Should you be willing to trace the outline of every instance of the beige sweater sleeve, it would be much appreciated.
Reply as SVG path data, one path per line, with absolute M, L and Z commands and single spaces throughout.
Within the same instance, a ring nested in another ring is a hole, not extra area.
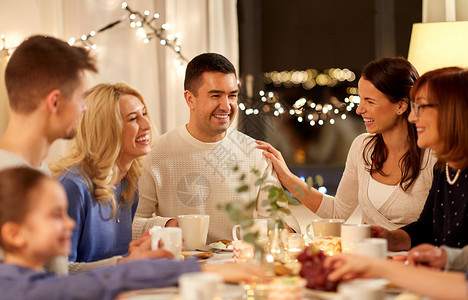
M 157 211 L 158 201 L 156 191 L 156 181 L 151 170 L 151 165 L 152 155 L 146 161 L 147 166 L 144 170 L 139 182 L 139 203 L 137 208 L 132 226 L 132 239 L 134 240 L 139 238 L 145 231 L 154 226 L 164 226 L 171 217 L 163 217 L 157 216 Z

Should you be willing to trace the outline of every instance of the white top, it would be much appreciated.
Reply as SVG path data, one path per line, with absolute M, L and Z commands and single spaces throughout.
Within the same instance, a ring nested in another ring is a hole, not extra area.
M 436 157 L 428 150 L 424 150 L 423 154 L 420 174 L 413 184 L 407 191 L 403 191 L 399 185 L 378 209 L 371 202 L 368 195 L 368 190 L 370 177 L 370 173 L 367 169 L 363 157 L 363 152 L 368 140 L 372 135 L 365 133 L 358 136 L 353 142 L 348 153 L 345 169 L 335 197 L 327 195 L 323 196 L 322 202 L 316 214 L 323 218 L 336 218 L 347 219 L 359 204 L 362 209 L 362 221 L 369 224 L 378 225 L 390 230 L 394 230 L 417 220 L 423 208 L 432 183 L 433 175 L 433 167 L 436 161 Z
M 370 177 L 368 191 L 368 196 L 370 201 L 374 206 L 375 208 L 379 209 L 385 202 L 390 196 L 398 185 L 389 185 L 379 182 L 376 180 L 371 176 Z
M 168 220 L 182 214 L 205 214 L 210 215 L 210 223 L 207 244 L 222 239 L 232 239 L 232 228 L 235 224 L 229 219 L 227 213 L 218 209 L 216 204 L 233 203 L 244 204 L 256 199 L 256 213 L 258 218 L 267 218 L 269 214 L 261 203 L 269 194 L 261 188 L 270 185 L 281 186 L 271 164 L 262 154 L 262 150 L 257 149 L 254 139 L 236 130 L 228 130 L 226 135 L 221 141 L 214 143 L 204 143 L 192 137 L 185 127 L 183 126 L 161 136 L 157 144 L 145 160 L 146 167 L 139 182 L 140 195 L 139 202 L 133 224 L 133 239 L 137 238 L 149 228 L 155 225 L 164 226 Z M 240 186 L 239 178 L 242 174 L 246 174 L 246 182 L 251 188 L 247 193 L 238 193 L 234 190 Z M 254 182 L 258 179 L 249 171 L 252 167 L 256 168 L 266 179 L 261 186 L 255 186 Z M 290 227 L 300 233 L 300 228 L 294 217 L 286 219 Z M 231 163 L 237 164 L 240 168 L 240 172 L 232 172 Z

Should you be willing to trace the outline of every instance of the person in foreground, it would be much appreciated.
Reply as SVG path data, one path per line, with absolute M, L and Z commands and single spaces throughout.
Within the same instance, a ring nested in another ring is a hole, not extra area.
M 210 214 L 210 221 L 207 242 L 211 243 L 217 240 L 232 238 L 232 228 L 234 224 L 227 218 L 227 214 L 217 208 L 217 204 L 236 203 L 245 204 L 253 200 L 257 200 L 256 211 L 258 218 L 269 218 L 268 206 L 261 206 L 262 201 L 268 197 L 268 192 L 262 189 L 266 186 L 271 185 L 281 186 L 271 164 L 265 159 L 252 138 L 234 129 L 229 129 L 237 113 L 238 86 L 235 68 L 227 58 L 217 53 L 204 53 L 193 58 L 187 65 L 184 84 L 184 98 L 190 110 L 190 118 L 188 124 L 162 135 L 148 158 L 145 169 L 139 183 L 141 194 L 133 225 L 133 239 L 137 238 L 149 228 L 155 225 L 164 226 L 178 226 L 176 216 L 186 214 Z M 239 177 L 244 173 L 251 188 L 248 193 L 238 194 L 235 190 L 240 186 Z M 257 169 L 264 180 L 262 185 L 255 187 L 254 183 L 258 178 L 250 172 L 251 168 Z M 290 216 L 285 221 L 297 232 L 301 231 L 294 217 Z M 232 165 L 237 165 L 240 169 L 239 173 L 233 172 Z
M 396 58 L 384 58 L 371 62 L 365 66 L 358 84 L 360 100 L 356 113 L 362 116 L 367 132 L 358 136 L 353 142 L 349 151 L 344 172 L 335 197 L 323 194 L 313 188 L 309 191 L 307 184 L 289 170 L 280 152 L 267 143 L 257 140 L 258 148 L 264 149 L 264 155 L 271 160 L 282 184 L 307 207 L 322 218 L 336 218 L 347 219 L 355 210 L 359 203 L 362 209 L 362 222 L 379 225 L 386 229 L 393 230 L 416 220 L 424 205 L 432 179 L 432 168 L 436 160 L 428 150 L 421 150 L 416 143 L 416 127 L 407 120 L 410 111 L 409 102 L 410 89 L 419 76 L 414 67 L 404 58 Z M 304 191 L 303 195 L 296 190 L 297 185 Z
M 427 72 L 416 83 L 411 92 L 413 110 L 409 117 L 410 121 L 416 125 L 418 132 L 418 146 L 422 148 L 430 148 L 434 150 L 438 159 L 438 163 L 434 169 L 434 179 L 425 205 L 418 220 L 392 232 L 378 226 L 373 226 L 371 230 L 374 237 L 380 237 L 388 239 L 388 249 L 392 251 L 399 251 L 406 250 L 423 243 L 427 243 L 438 246 L 445 245 L 450 247 L 461 248 L 468 245 L 468 198 L 468 120 L 466 116 L 468 112 L 468 70 L 456 67 L 450 67 Z
M 70 239 L 75 222 L 67 215 L 67 201 L 65 191 L 61 185 L 53 179 L 34 169 L 23 167 L 18 167 L 0 171 L 0 245 L 5 249 L 5 258 L 0 263 L 0 288 L 3 299 L 113 299 L 121 292 L 128 290 L 175 285 L 181 274 L 200 271 L 217 272 L 227 281 L 250 281 L 254 275 L 263 280 L 262 269 L 244 264 L 218 265 L 200 265 L 194 260 L 190 259 L 180 262 L 164 259 L 150 259 L 133 261 L 116 266 L 99 269 L 72 275 L 57 277 L 51 273 L 44 272 L 43 268 L 46 260 L 54 256 L 68 254 L 71 243 Z
M 48 154 L 51 144 L 58 139 L 71 139 L 75 134 L 76 119 L 87 109 L 81 97 L 86 88 L 85 71 L 97 72 L 94 59 L 90 56 L 89 51 L 81 47 L 71 46 L 67 43 L 56 38 L 45 36 L 31 36 L 20 44 L 16 49 L 9 60 L 5 72 L 5 82 L 11 109 L 11 114 L 6 131 L 0 139 L 0 170 L 14 166 L 26 166 L 38 169 L 49 175 L 50 171 L 44 161 Z M 68 274 L 67 261 L 66 257 L 57 257 L 48 262 L 47 269 L 52 270 L 58 274 Z
M 83 96 L 88 109 L 78 120 L 77 133 L 68 154 L 50 166 L 52 173 L 63 185 L 67 193 L 68 203 L 68 213 L 76 223 L 72 238 L 72 246 L 69 258 L 69 272 L 74 273 L 116 264 L 132 258 L 141 251 L 134 251 L 127 254 L 129 244 L 132 240 L 132 224 L 139 198 L 137 186 L 142 167 L 142 157 L 150 152 L 152 139 L 151 124 L 145 103 L 140 93 L 124 83 L 115 84 L 99 84 L 89 89 Z M 160 253 L 147 250 L 146 254 L 157 257 Z
M 401 263 L 387 260 L 344 254 L 337 254 L 327 258 L 324 263 L 326 268 L 335 268 L 329 275 L 328 280 L 335 281 L 344 278 L 350 279 L 358 277 L 369 278 L 384 278 L 401 288 L 409 290 L 417 294 L 435 299 L 442 299 L 447 300 L 452 299 L 457 300 L 468 299 L 468 273 L 465 274 L 456 272 L 442 272 L 421 267 L 407 266 Z

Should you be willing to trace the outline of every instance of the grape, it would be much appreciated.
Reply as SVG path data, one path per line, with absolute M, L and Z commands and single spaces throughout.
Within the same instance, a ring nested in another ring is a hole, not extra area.
M 326 291 L 336 291 L 337 286 L 339 282 L 333 282 L 326 279 L 332 270 L 324 267 L 323 263 L 326 257 L 326 255 L 320 249 L 315 246 L 310 246 L 305 248 L 303 252 L 297 256 L 297 259 L 301 264 L 300 276 L 304 278 L 307 282 L 307 288 Z

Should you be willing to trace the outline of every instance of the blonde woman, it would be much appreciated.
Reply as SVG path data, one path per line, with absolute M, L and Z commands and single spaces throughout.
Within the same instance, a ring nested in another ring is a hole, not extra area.
M 132 223 L 138 201 L 138 180 L 141 174 L 142 157 L 150 152 L 152 139 L 151 122 L 143 99 L 139 92 L 123 83 L 115 84 L 100 84 L 88 90 L 84 95 L 84 100 L 88 109 L 78 121 L 76 135 L 68 155 L 50 166 L 52 173 L 65 187 L 69 201 L 68 212 L 77 224 L 72 236 L 72 248 L 69 257 L 69 271 L 73 273 L 110 265 L 129 260 L 139 255 L 138 251 L 134 251 L 123 258 L 129 250 L 129 244 L 132 240 Z M 144 252 L 146 256 L 159 255 L 158 253 Z M 143 245 L 150 245 L 148 241 Z

